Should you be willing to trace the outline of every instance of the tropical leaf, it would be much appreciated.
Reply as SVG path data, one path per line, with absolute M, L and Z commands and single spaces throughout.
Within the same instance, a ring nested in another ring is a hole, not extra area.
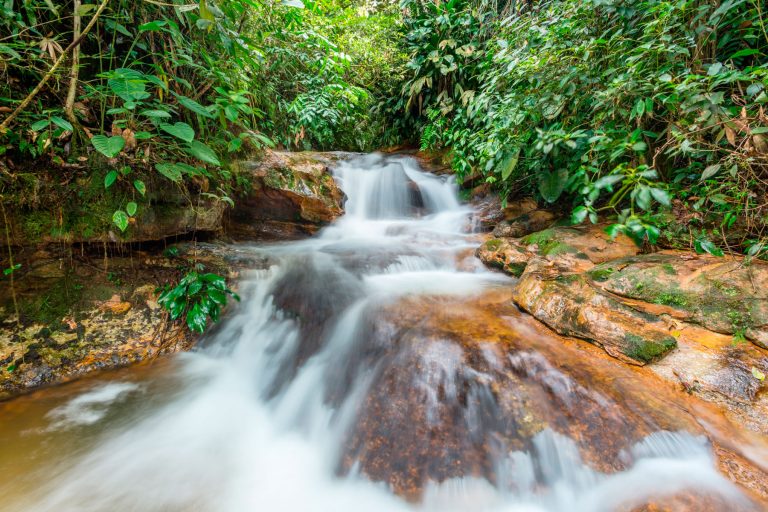
M 119 154 L 125 146 L 125 140 L 120 136 L 113 136 L 109 137 L 102 135 L 96 135 L 92 137 L 91 142 L 96 150 L 103 155 L 109 158 L 113 158 Z
M 105 189 L 107 189 L 112 186 L 117 179 L 118 177 L 118 172 L 114 170 L 113 170 L 109 172 L 108 172 L 104 179 L 104 185 Z
M 124 232 L 127 228 L 129 224 L 129 218 L 125 211 L 121 210 L 114 211 L 113 218 L 112 217 L 113 222 L 120 230 Z
M 145 183 L 141 180 L 135 180 L 134 183 L 134 188 L 143 196 L 147 195 L 146 194 L 146 187 Z
M 178 122 L 173 125 L 167 124 L 161 124 L 160 129 L 186 142 L 192 142 L 195 136 L 195 132 L 193 128 L 187 124 L 182 122 Z
M 51 122 L 55 125 L 64 130 L 69 131 L 74 131 L 73 125 L 68 121 L 60 117 L 56 116 L 51 116 Z
M 208 146 L 198 141 L 193 140 L 189 144 L 186 150 L 192 156 L 202 161 L 213 165 L 220 166 L 221 162 L 215 152 Z
M 140 113 L 142 115 L 153 119 L 157 119 L 172 118 L 171 114 L 168 112 L 163 110 L 159 110 L 155 109 L 156 110 L 145 110 Z
M 182 175 L 178 168 L 174 164 L 166 163 L 159 163 L 155 165 L 156 170 L 161 174 L 172 181 L 177 183 L 181 181 Z
M 520 150 L 521 149 L 517 148 L 509 153 L 500 164 L 499 171 L 500 171 L 502 180 L 507 181 L 516 167 L 519 160 Z
M 539 181 L 539 191 L 545 200 L 550 203 L 554 203 L 561 195 L 565 188 L 568 177 L 568 173 L 566 169 L 560 169 L 553 172 L 545 172 L 541 173 Z
M 210 111 L 210 110 L 194 100 L 185 96 L 175 95 L 180 104 L 191 111 L 195 113 L 211 119 L 215 117 Z

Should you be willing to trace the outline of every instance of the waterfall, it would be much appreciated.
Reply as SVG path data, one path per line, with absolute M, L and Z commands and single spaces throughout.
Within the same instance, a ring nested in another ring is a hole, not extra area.
M 269 265 L 243 273 L 239 286 L 243 300 L 198 351 L 182 355 L 144 380 L 114 377 L 57 406 L 46 416 L 47 429 L 30 434 L 65 452 L 57 458 L 55 449 L 44 453 L 52 460 L 16 480 L 0 482 L 0 510 L 11 512 L 184 512 L 321 512 L 474 511 L 607 512 L 691 488 L 736 502 L 742 499 L 733 486 L 717 472 L 706 440 L 684 432 L 656 432 L 624 447 L 625 469 L 610 473 L 598 471 L 582 459 L 576 440 L 544 426 L 519 448 L 506 440 L 516 427 L 505 414 L 491 383 L 500 378 L 531 378 L 534 363 L 550 388 L 565 396 L 579 391 L 578 386 L 536 354 L 520 353 L 515 360 L 496 356 L 490 347 L 478 357 L 448 337 L 429 338 L 413 331 L 399 332 L 396 318 L 382 319 L 381 311 L 424 297 L 474 298 L 489 290 L 511 286 L 509 278 L 463 262 L 479 242 L 467 229 L 471 208 L 460 204 L 454 179 L 427 174 L 411 158 L 370 155 L 338 165 L 335 174 L 348 197 L 345 216 L 310 240 L 241 248 L 268 256 Z M 459 468 L 472 449 L 490 453 L 484 474 L 456 472 L 442 481 L 427 480 L 421 496 L 407 500 L 395 494 L 389 482 L 379 480 L 365 462 L 369 448 L 360 432 L 372 428 L 364 410 L 403 412 L 398 404 L 373 401 L 372 392 L 388 393 L 387 389 L 411 391 L 419 398 L 412 416 L 393 422 L 382 439 L 401 428 L 438 429 L 448 415 L 466 432 L 455 452 L 441 454 Z M 66 443 L 74 437 L 88 439 L 69 450 Z

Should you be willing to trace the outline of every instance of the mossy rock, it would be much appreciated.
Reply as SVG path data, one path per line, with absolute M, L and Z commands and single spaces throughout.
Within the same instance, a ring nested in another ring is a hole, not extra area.
M 604 348 L 611 355 L 641 365 L 657 360 L 676 347 L 676 341 L 668 332 L 668 325 L 657 316 L 628 307 L 619 300 L 593 286 L 591 277 L 585 273 L 554 273 L 545 260 L 535 259 L 530 262 L 526 271 L 515 288 L 513 298 L 519 306 L 560 334 L 582 338 Z
M 599 287 L 611 293 L 631 299 L 669 307 L 673 315 L 716 332 L 745 337 L 765 347 L 768 340 L 768 265 L 736 259 L 729 259 L 668 253 L 631 257 L 596 266 L 589 275 Z

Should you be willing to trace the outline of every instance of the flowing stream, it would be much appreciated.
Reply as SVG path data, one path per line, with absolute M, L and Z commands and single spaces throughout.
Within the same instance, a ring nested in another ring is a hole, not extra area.
M 460 204 L 453 180 L 424 173 L 408 158 L 371 155 L 340 164 L 334 173 L 348 196 L 346 215 L 311 239 L 290 243 L 236 246 L 264 263 L 244 273 L 238 287 L 243 300 L 197 350 L 142 367 L 112 372 L 0 405 L 0 510 L 12 512 L 311 511 L 499 511 L 588 512 L 628 510 L 658 498 L 690 491 L 733 504 L 746 503 L 739 490 L 718 472 L 706 437 L 648 421 L 631 435 L 621 414 L 608 417 L 620 398 L 590 388 L 586 379 L 566 373 L 540 345 L 544 336 L 510 308 L 505 325 L 519 337 L 518 350 L 507 353 L 489 342 L 468 349 L 449 334 L 430 332 L 430 325 L 447 328 L 440 315 L 509 289 L 512 279 L 486 270 L 471 256 L 479 241 L 471 232 L 471 208 Z M 609 471 L 585 452 L 595 428 L 619 438 L 610 448 L 617 461 Z M 583 435 L 558 427 L 558 420 L 587 410 L 592 407 Z M 545 408 L 549 422 L 529 420 Z

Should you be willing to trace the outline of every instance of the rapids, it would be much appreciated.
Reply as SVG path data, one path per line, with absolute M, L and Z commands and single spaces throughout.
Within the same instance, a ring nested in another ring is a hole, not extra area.
M 687 491 L 732 504 L 748 504 L 738 488 L 718 472 L 709 442 L 701 433 L 659 429 L 617 447 L 618 470 L 608 471 L 583 457 L 584 440 L 555 426 L 527 424 L 523 413 L 519 424 L 509 421 L 502 403 L 518 396 L 497 383 L 513 373 L 539 390 L 528 406 L 535 412 L 545 396 L 554 414 L 565 414 L 568 404 L 595 403 L 598 418 L 614 402 L 554 366 L 548 355 L 531 348 L 510 353 L 485 345 L 472 354 L 448 334 L 436 338 L 398 330 L 398 317 L 414 316 L 421 328 L 439 320 L 443 304 L 467 302 L 486 294 L 503 293 L 512 279 L 486 270 L 471 254 L 478 241 L 471 231 L 472 209 L 460 203 L 454 180 L 424 173 L 411 158 L 370 155 L 340 164 L 334 173 L 348 197 L 345 216 L 313 238 L 298 242 L 237 246 L 234 250 L 261 255 L 266 263 L 243 274 L 238 286 L 243 299 L 196 351 L 136 369 L 113 372 L 0 404 L 0 510 L 11 512 L 161 512 L 464 511 L 609 512 L 628 509 Z M 398 435 L 430 440 L 424 462 L 403 449 L 409 439 L 381 448 Z M 451 453 L 438 452 L 444 441 L 438 436 L 447 417 L 460 426 Z M 522 340 L 545 336 L 511 317 L 511 324 Z M 377 413 L 390 418 L 403 410 L 409 413 L 380 432 Z M 402 391 L 418 402 L 404 409 L 388 394 Z M 523 424 L 531 433 L 518 436 Z

